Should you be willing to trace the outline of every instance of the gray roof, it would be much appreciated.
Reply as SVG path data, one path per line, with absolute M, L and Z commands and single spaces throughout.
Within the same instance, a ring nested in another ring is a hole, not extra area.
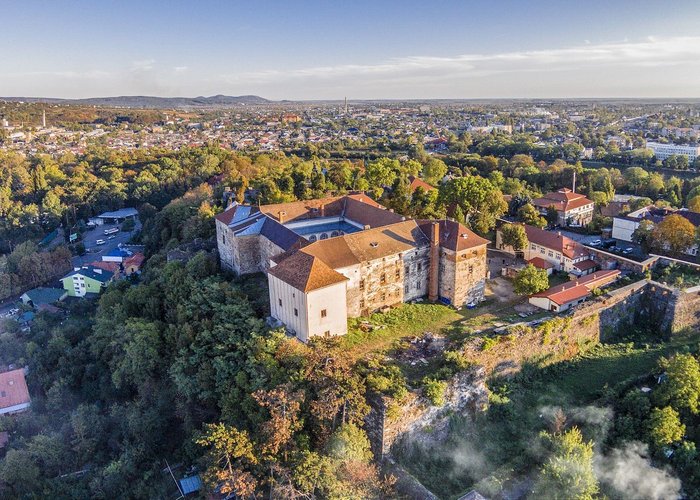
M 33 304 L 36 307 L 42 304 L 51 304 L 60 300 L 65 296 L 66 292 L 64 289 L 40 287 L 28 291 L 24 294 Z
M 124 208 L 119 210 L 108 212 L 104 212 L 97 217 L 104 218 L 123 218 L 137 216 L 139 212 L 134 208 Z
M 102 283 L 107 283 L 113 277 L 113 273 L 109 271 L 105 270 L 98 269 L 91 266 L 86 266 L 70 273 L 63 278 L 63 279 L 77 275 L 81 275 L 85 277 L 88 277 L 101 282 Z

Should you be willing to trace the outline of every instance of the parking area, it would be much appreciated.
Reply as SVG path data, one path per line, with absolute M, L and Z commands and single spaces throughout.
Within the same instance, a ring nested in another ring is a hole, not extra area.
M 119 245 L 128 243 L 135 234 L 141 229 L 141 223 L 137 220 L 133 231 L 127 232 L 120 231 L 121 224 L 107 224 L 101 225 L 87 231 L 83 235 L 83 243 L 86 249 L 85 255 L 81 256 L 75 256 L 72 261 L 75 268 L 91 262 L 102 259 L 102 255 L 108 253 Z M 105 230 L 112 230 L 116 228 L 118 231 L 111 234 L 105 234 Z

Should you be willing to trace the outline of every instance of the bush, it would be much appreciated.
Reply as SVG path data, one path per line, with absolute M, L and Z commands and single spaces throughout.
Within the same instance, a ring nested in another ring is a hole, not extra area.
M 132 219 L 127 219 L 122 223 L 121 227 L 121 231 L 125 232 L 129 232 L 134 230 L 135 226 L 135 221 Z
M 447 386 L 446 382 L 427 377 L 423 379 L 424 392 L 425 396 L 429 399 L 432 405 L 437 406 L 442 406 L 445 402 L 445 393 Z

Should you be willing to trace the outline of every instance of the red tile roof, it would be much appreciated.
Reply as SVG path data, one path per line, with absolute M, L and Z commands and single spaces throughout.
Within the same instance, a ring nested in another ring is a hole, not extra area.
M 545 194 L 543 197 L 532 200 L 534 206 L 545 209 L 553 205 L 558 211 L 566 212 L 579 207 L 591 204 L 594 202 L 580 193 L 575 193 L 568 189 L 564 188 L 556 192 Z
M 462 224 L 451 220 L 441 220 L 437 221 L 429 220 L 420 220 L 419 223 L 421 229 L 430 240 L 432 231 L 431 227 L 434 222 L 439 222 L 440 226 L 440 246 L 447 249 L 457 252 L 476 247 L 489 244 L 489 240 L 482 238 Z
M 554 268 L 554 265 L 548 261 L 540 257 L 534 257 L 527 262 L 531 264 L 537 268 L 542 269 L 549 269 Z
M 424 191 L 431 191 L 437 189 L 431 185 L 417 177 L 413 176 L 409 176 L 410 184 L 410 188 L 411 192 L 415 192 L 418 187 L 423 188 Z
M 269 269 L 268 274 L 276 277 L 300 291 L 307 292 L 318 289 L 348 280 L 345 276 L 332 269 L 319 258 L 301 251 L 298 251 L 284 260 L 279 264 Z
M 25 378 L 23 369 L 8 371 L 0 374 L 0 410 L 18 405 L 29 403 L 31 400 Z
M 533 226 L 524 225 L 528 240 L 530 242 L 556 251 L 571 259 L 582 257 L 588 254 L 584 246 L 573 240 L 567 237 L 562 235 L 558 232 L 552 232 L 537 228 Z
M 542 292 L 532 295 L 532 297 L 540 297 L 547 298 L 560 306 L 579 299 L 584 298 L 595 288 L 608 284 L 615 280 L 620 274 L 620 270 L 605 270 L 596 272 L 578 279 L 552 287 Z

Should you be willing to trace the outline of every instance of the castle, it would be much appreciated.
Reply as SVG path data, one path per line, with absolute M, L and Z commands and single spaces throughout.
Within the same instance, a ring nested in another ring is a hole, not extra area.
M 280 321 L 303 342 L 314 336 L 333 336 L 347 334 L 347 318 L 361 316 L 405 302 L 425 297 L 459 307 L 482 299 L 487 275 L 486 246 L 488 242 L 457 222 L 448 220 L 413 220 L 385 208 L 363 193 L 255 207 L 235 204 L 216 216 L 217 243 L 222 267 L 240 275 L 258 272 L 267 272 L 271 315 Z

